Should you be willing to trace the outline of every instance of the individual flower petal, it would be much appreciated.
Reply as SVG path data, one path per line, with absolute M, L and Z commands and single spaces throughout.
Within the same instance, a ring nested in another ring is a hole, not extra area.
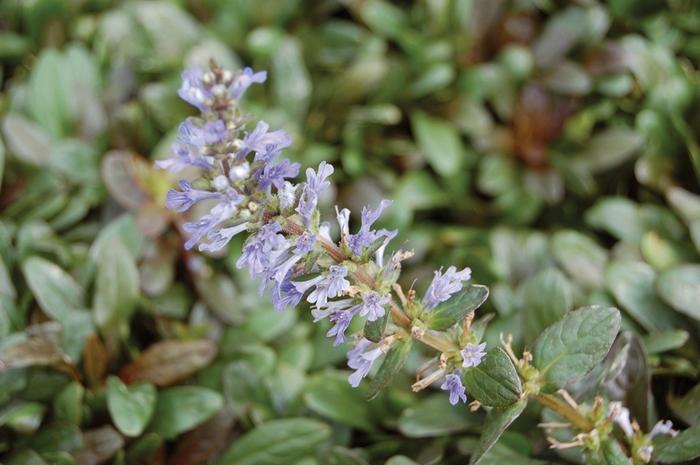
M 381 295 L 373 290 L 362 293 L 362 304 L 359 313 L 362 316 L 367 316 L 367 321 L 374 321 L 384 316 L 386 312 L 384 306 L 388 304 L 390 300 L 390 295 Z
M 209 171 L 213 168 L 213 157 L 201 155 L 198 150 L 194 149 L 190 146 L 181 143 L 177 143 L 172 146 L 171 150 L 173 157 L 161 160 L 157 160 L 154 164 L 155 168 L 166 170 L 173 173 L 179 172 L 188 167 L 194 167 Z
M 215 192 L 193 189 L 190 182 L 186 180 L 181 180 L 179 183 L 180 190 L 173 189 L 168 192 L 166 198 L 166 207 L 177 212 L 182 212 L 186 211 L 194 205 L 194 204 L 203 200 L 219 198 L 222 196 L 219 192 Z
M 383 353 L 379 346 L 370 342 L 369 340 L 363 338 L 359 342 L 356 347 L 347 353 L 348 361 L 348 367 L 355 370 L 347 379 L 352 387 L 358 387 L 362 379 L 368 375 L 374 363 Z
M 468 343 L 462 350 L 461 355 L 463 359 L 462 366 L 466 368 L 471 367 L 476 367 L 481 363 L 483 359 L 486 354 L 485 350 L 486 342 L 479 344 Z
M 618 401 L 609 403 L 609 415 L 612 419 L 623 431 L 627 437 L 631 438 L 634 434 L 634 429 L 631 422 L 630 413 L 629 409 L 625 407 Z
M 203 69 L 199 67 L 194 67 L 184 70 L 181 76 L 182 80 L 182 84 L 177 93 L 183 100 L 196 107 L 202 112 L 206 112 L 213 101 L 211 92 L 204 84 L 202 80 L 204 75 Z
M 650 438 L 653 438 L 659 435 L 667 435 L 676 436 L 678 433 L 678 431 L 673 429 L 673 423 L 669 420 L 661 420 L 656 423 L 650 432 L 649 435 Z
M 315 172 L 311 167 L 306 170 L 307 181 L 305 185 L 296 210 L 305 220 L 308 223 L 313 213 L 317 206 L 319 196 L 323 190 L 330 186 L 330 182 L 326 179 L 334 172 L 333 166 L 322 160 Z
M 326 334 L 327 337 L 331 337 L 336 336 L 332 346 L 337 346 L 344 342 L 345 342 L 345 333 L 354 316 L 356 315 L 359 308 L 357 305 L 347 310 L 339 311 L 334 312 L 329 318 L 333 325 Z
M 370 209 L 364 206 L 361 215 L 361 226 L 359 230 L 356 234 L 351 234 L 347 235 L 347 241 L 348 245 L 355 255 L 360 255 L 363 249 L 371 244 L 380 237 L 388 235 L 396 236 L 396 232 L 387 230 L 375 231 L 371 229 L 373 225 L 379 218 L 385 209 L 393 203 L 389 200 L 385 199 L 381 201 L 376 209 Z
M 283 149 L 291 145 L 292 141 L 291 137 L 285 130 L 279 130 L 268 132 L 269 126 L 265 121 L 259 121 L 253 131 L 245 135 L 241 143 L 241 147 L 236 154 L 236 160 L 242 160 L 250 153 L 255 151 L 256 155 L 254 161 L 262 161 L 266 163 L 272 160 Z
M 229 89 L 229 94 L 231 98 L 238 100 L 246 90 L 254 83 L 265 83 L 267 76 L 267 72 L 265 71 L 254 72 L 250 67 L 246 67 L 238 77 L 234 80 Z
M 461 378 L 458 373 L 449 373 L 445 378 L 445 380 L 441 386 L 441 389 L 449 391 L 449 401 L 451 405 L 456 405 L 460 400 L 465 403 L 467 402 L 467 398 L 465 388 L 462 383 Z
M 207 235 L 209 242 L 205 243 L 200 243 L 199 250 L 202 251 L 214 252 L 220 250 L 229 243 L 231 239 L 236 235 L 247 230 L 249 223 L 246 222 L 241 224 L 233 226 L 210 231 Z
M 257 187 L 259 191 L 269 192 L 271 186 L 275 186 L 277 190 L 284 189 L 285 178 L 293 178 L 297 176 L 299 172 L 300 166 L 298 163 L 293 163 L 286 159 L 277 164 L 273 164 L 269 163 L 265 165 L 255 173 L 254 178 L 258 183 Z
M 430 310 L 436 307 L 438 304 L 447 300 L 455 293 L 459 291 L 463 288 L 463 282 L 468 281 L 471 277 L 471 269 L 465 268 L 458 272 L 455 266 L 450 266 L 443 275 L 442 269 L 435 271 L 435 275 L 427 291 L 423 300 L 424 306 L 426 310 Z

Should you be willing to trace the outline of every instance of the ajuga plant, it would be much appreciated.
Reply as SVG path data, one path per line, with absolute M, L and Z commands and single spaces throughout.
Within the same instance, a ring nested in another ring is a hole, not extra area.
M 548 420 L 540 424 L 554 449 L 578 448 L 587 464 L 620 464 L 682 461 L 696 456 L 698 426 L 678 434 L 669 421 L 659 421 L 646 433 L 626 406 L 597 395 L 591 404 L 577 402 L 566 388 L 577 382 L 596 383 L 596 366 L 603 362 L 619 332 L 621 318 L 617 308 L 591 306 L 572 311 L 546 329 L 518 356 L 505 336 L 500 347 L 489 347 L 481 341 L 488 318 L 475 319 L 475 310 L 489 297 L 487 287 L 467 283 L 471 277 L 471 269 L 452 267 L 438 269 L 423 296 L 398 284 L 402 261 L 411 256 L 411 251 L 389 249 L 398 231 L 374 228 L 383 211 L 391 206 L 389 199 L 362 209 L 359 228 L 351 227 L 351 211 L 336 206 L 339 238 L 333 238 L 331 224 L 320 215 L 319 198 L 330 185 L 333 166 L 325 162 L 306 170 L 305 181 L 295 182 L 301 167 L 280 155 L 291 143 L 291 136 L 260 121 L 253 125 L 239 107 L 239 99 L 250 85 L 264 82 L 267 74 L 249 69 L 234 73 L 212 63 L 208 69 L 186 69 L 178 95 L 201 111 L 201 116 L 188 118 L 181 125 L 171 158 L 156 162 L 157 167 L 176 173 L 195 167 L 198 177 L 179 180 L 179 188 L 167 193 L 167 207 L 178 212 L 186 212 L 196 205 L 207 213 L 181 225 L 188 238 L 184 246 L 212 253 L 222 249 L 237 235 L 247 235 L 237 266 L 260 280 L 260 293 L 268 292 L 277 311 L 289 311 L 308 301 L 314 321 L 329 320 L 332 325 L 327 335 L 335 346 L 352 340 L 347 363 L 353 371 L 347 380 L 354 388 L 369 376 L 371 399 L 401 371 L 415 340 L 432 351 L 428 361 L 418 369 L 413 391 L 419 391 L 434 385 L 449 393 L 448 402 L 457 406 L 471 398 L 470 409 L 486 408 L 489 412 L 477 450 L 472 455 L 471 462 L 476 464 L 531 401 L 546 409 Z M 347 333 L 353 319 L 365 319 L 363 329 L 353 336 Z

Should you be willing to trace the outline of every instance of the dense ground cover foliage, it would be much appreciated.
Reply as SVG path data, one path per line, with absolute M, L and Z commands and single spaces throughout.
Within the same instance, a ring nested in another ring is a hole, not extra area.
M 700 338 L 700 163 L 697 68 L 700 57 L 700 10 L 692 0 L 546 2 L 466 0 L 413 2 L 329 1 L 62 2 L 39 0 L 0 3 L 0 183 L 0 464 L 399 464 L 690 463 L 700 455 Z M 206 174 L 219 152 L 238 153 L 235 166 L 201 177 L 168 172 L 173 143 Z M 213 195 L 234 205 L 238 220 L 222 229 L 200 222 L 212 203 L 192 201 Z M 183 69 L 208 70 L 212 59 L 222 67 L 214 70 L 237 106 L 200 93 L 203 76 Z M 400 277 L 374 253 L 396 231 L 390 250 L 402 248 Z M 359 330 L 368 338 L 358 343 L 374 364 L 373 373 L 354 350 L 348 371 L 346 357 Z M 258 295 L 259 282 L 237 264 L 262 277 L 273 271 L 272 299 Z M 315 292 L 290 297 L 288 271 Z M 285 208 L 285 179 L 300 183 Z M 257 243 L 277 261 L 268 267 L 254 249 Z M 303 299 L 309 303 L 277 312 L 273 307 Z M 318 220 L 335 220 L 339 221 L 326 236 Z M 262 74 L 235 74 L 245 66 L 268 71 Z M 354 213 L 344 233 L 344 206 Z M 397 288 L 395 311 L 387 295 Z M 487 343 L 485 359 L 476 344 Z

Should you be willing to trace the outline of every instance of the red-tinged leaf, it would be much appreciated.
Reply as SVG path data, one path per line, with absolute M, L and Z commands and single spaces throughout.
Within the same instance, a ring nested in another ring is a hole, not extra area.
M 115 429 L 110 426 L 103 427 L 87 431 L 83 433 L 84 446 L 75 455 L 76 465 L 99 465 L 106 462 L 116 454 L 124 445 L 124 439 Z
M 513 131 L 517 155 L 528 165 L 534 167 L 543 167 L 548 165 L 548 146 L 560 133 L 568 116 L 575 110 L 575 104 L 573 100 L 550 95 L 541 87 L 537 85 L 529 85 L 524 88 L 516 105 L 513 120 Z
M 153 202 L 149 202 L 141 206 L 137 212 L 136 217 L 136 222 L 139 229 L 146 237 L 153 238 L 159 237 L 170 224 L 171 216 L 170 212 L 160 205 Z
M 229 443 L 228 437 L 234 425 L 234 417 L 231 411 L 224 410 L 193 430 L 185 434 L 182 439 L 178 443 L 175 450 L 168 459 L 167 465 L 199 465 L 207 462 L 210 458 L 218 456 L 226 447 Z
M 193 340 L 187 341 L 172 340 L 162 341 L 154 344 L 144 351 L 135 361 L 123 368 L 120 372 L 120 377 L 127 383 L 139 381 L 146 381 L 161 386 L 168 386 L 187 378 L 210 363 L 215 356 L 217 351 L 216 345 L 208 340 Z
M 139 210 L 142 206 L 150 201 L 150 195 L 139 180 L 139 173 L 148 168 L 145 161 L 141 158 L 133 154 L 123 151 L 110 151 L 105 156 L 102 163 L 102 177 L 111 196 L 121 205 L 130 210 Z
M 92 335 L 87 338 L 84 350 L 83 359 L 83 369 L 87 382 L 90 387 L 98 386 L 104 378 L 107 369 L 108 359 L 107 351 L 100 338 L 96 335 Z
M 37 338 L 31 338 L 18 343 L 4 350 L 0 356 L 0 371 L 39 365 L 47 366 L 52 365 L 69 364 L 70 360 L 58 345 L 49 339 Z

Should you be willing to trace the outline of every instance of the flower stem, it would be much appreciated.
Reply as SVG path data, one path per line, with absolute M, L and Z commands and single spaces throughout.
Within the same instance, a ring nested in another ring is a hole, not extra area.
M 568 420 L 573 426 L 582 431 L 587 432 L 592 430 L 594 426 L 592 422 L 567 403 L 552 395 L 548 394 L 537 394 L 532 396 L 532 398 L 542 405 L 552 410 Z

